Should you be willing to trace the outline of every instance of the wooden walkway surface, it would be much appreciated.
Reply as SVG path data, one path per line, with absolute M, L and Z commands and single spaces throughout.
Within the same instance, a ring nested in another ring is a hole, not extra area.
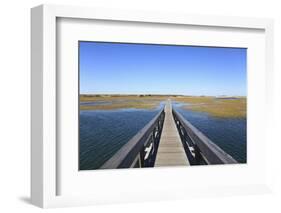
M 185 152 L 178 132 L 174 119 L 173 120 L 171 101 L 169 100 L 168 100 L 165 107 L 165 117 L 164 124 L 161 136 L 157 154 L 155 163 L 154 167 L 169 166 L 179 166 L 186 165 L 186 166 L 190 165 L 189 163 Z

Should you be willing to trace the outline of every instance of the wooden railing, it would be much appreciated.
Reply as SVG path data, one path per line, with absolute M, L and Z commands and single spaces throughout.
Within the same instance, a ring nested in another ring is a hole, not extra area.
M 100 169 L 128 168 L 133 167 L 153 167 L 155 162 L 158 147 L 162 131 L 164 121 L 165 113 L 163 108 L 145 127 L 141 130 L 112 157 L 102 165 Z
M 172 111 L 174 119 L 182 141 L 186 154 L 191 165 L 210 164 L 232 164 L 237 163 L 237 161 L 215 144 L 207 137 L 182 116 L 180 113 L 173 109 Z

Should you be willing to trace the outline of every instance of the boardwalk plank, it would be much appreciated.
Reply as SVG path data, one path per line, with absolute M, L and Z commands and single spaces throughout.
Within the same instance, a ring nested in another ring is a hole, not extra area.
M 168 100 L 165 107 L 165 119 L 159 146 L 157 154 L 155 163 L 155 167 L 168 166 L 179 166 L 186 165 L 186 166 L 190 165 L 186 156 L 180 137 L 173 118 L 172 111 L 171 102 L 172 101 Z

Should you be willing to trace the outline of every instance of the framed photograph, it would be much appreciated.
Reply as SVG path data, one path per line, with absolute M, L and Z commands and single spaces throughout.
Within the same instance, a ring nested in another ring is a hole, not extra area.
M 32 19 L 31 46 L 32 58 L 32 130 L 31 195 L 32 203 L 41 207 L 51 207 L 154 200 L 179 199 L 198 196 L 262 193 L 270 191 L 270 172 L 265 150 L 270 144 L 270 129 L 272 116 L 269 112 L 273 103 L 272 91 L 273 67 L 273 21 L 268 19 L 206 16 L 199 16 L 183 14 L 164 14 L 151 12 L 112 10 L 103 10 L 91 8 L 45 5 L 31 9 Z

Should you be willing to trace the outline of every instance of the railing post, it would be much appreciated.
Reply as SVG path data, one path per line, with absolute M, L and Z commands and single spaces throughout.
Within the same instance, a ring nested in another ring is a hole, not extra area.
M 145 147 L 143 146 L 139 154 L 140 158 L 140 167 L 144 167 L 145 163 Z
M 194 146 L 193 145 L 194 149 L 195 160 L 196 164 L 200 164 L 202 160 L 202 157 L 199 149 L 197 145 L 195 143 Z

